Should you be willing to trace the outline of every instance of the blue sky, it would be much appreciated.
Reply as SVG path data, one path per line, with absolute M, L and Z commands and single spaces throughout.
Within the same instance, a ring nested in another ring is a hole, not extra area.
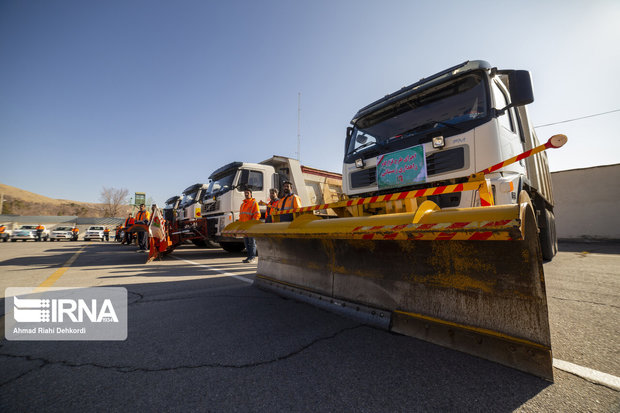
M 1 182 L 51 197 L 96 202 L 103 186 L 125 188 L 131 192 L 145 192 L 159 203 L 197 182 L 205 182 L 213 170 L 230 161 L 259 162 L 275 154 L 294 157 L 297 150 L 297 97 L 301 93 L 301 161 L 305 165 L 340 172 L 342 165 L 344 132 L 357 109 L 392 91 L 465 60 L 482 59 L 501 68 L 526 69 L 532 72 L 536 101 L 528 107 L 535 125 L 539 125 L 619 109 L 620 81 L 620 2 L 615 0 L 565 1 L 320 1 L 92 1 L 82 0 L 28 1 L 6 0 L 0 2 L 0 112 Z M 570 137 L 566 148 L 549 152 L 552 171 L 620 163 L 620 111 L 608 115 L 537 129 L 541 141 L 558 132 Z

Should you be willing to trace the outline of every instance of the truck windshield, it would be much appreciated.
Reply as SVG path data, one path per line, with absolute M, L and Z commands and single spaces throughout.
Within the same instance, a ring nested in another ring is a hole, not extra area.
M 347 157 L 363 152 L 367 155 L 383 153 L 387 147 L 394 143 L 399 142 L 398 147 L 408 147 L 431 141 L 432 137 L 441 129 L 444 136 L 461 133 L 475 126 L 476 122 L 470 121 L 486 117 L 487 111 L 487 104 L 486 93 L 482 75 L 478 74 L 469 74 L 429 89 L 418 94 L 406 98 L 386 108 L 381 109 L 362 118 L 357 122 L 347 149 Z
M 210 184 L 205 196 L 208 198 L 220 195 L 232 189 L 232 185 L 237 172 L 237 170 L 233 170 L 227 174 L 217 179 L 214 179 Z
M 184 194 L 179 206 L 181 207 L 185 207 L 190 205 L 194 203 L 197 195 L 199 191 L 195 191 L 188 194 Z

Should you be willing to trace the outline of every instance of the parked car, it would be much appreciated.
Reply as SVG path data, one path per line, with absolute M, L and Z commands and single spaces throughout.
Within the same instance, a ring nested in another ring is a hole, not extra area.
M 103 241 L 104 237 L 104 231 L 105 227 L 103 226 L 90 226 L 86 232 L 84 236 L 84 241 L 89 241 L 93 239 L 98 239 L 102 241 Z
M 63 240 L 72 240 L 73 237 L 72 232 L 73 227 L 71 226 L 60 226 L 53 228 L 50 234 L 50 241 Z
M 12 233 L 12 231 L 8 229 L 8 224 L 0 224 L 0 239 L 2 242 L 6 242 L 9 240 Z
M 38 241 L 37 233 L 37 229 L 38 225 L 23 225 L 16 230 L 14 230 L 11 236 L 11 241 L 15 243 L 18 239 L 24 241 L 31 240 Z M 50 236 L 50 231 L 43 226 L 43 231 L 41 235 L 41 240 L 45 241 L 49 240 Z

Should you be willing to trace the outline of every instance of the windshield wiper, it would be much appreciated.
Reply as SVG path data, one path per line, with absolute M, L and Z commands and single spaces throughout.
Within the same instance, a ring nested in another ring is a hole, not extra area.
M 407 135 L 417 132 L 425 131 L 426 130 L 435 128 L 437 124 L 450 128 L 459 132 L 462 132 L 462 129 L 454 125 L 445 122 L 433 120 L 405 131 L 399 134 L 404 137 Z
M 350 151 L 350 155 L 354 154 L 362 149 L 371 145 L 373 145 L 377 143 L 375 142 L 368 142 L 364 144 L 355 149 L 351 152 Z

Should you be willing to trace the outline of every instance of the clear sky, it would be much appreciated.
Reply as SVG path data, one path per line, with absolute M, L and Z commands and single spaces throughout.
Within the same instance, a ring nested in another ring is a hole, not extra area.
M 620 0 L 423 1 L 369 0 L 253 1 L 5 0 L 0 2 L 0 182 L 51 197 L 96 202 L 103 186 L 129 189 L 130 193 L 142 191 L 159 203 L 197 182 L 205 182 L 213 170 L 231 161 L 259 162 L 275 154 L 294 157 L 297 150 L 298 93 L 301 93 L 301 162 L 308 166 L 341 172 L 345 130 L 356 110 L 392 91 L 466 60 L 483 59 L 500 68 L 531 70 L 536 101 L 528 107 L 535 126 L 620 109 Z M 620 163 L 620 111 L 601 116 L 537 129 L 541 141 L 558 132 L 569 136 L 567 147 L 548 153 L 552 171 Z

